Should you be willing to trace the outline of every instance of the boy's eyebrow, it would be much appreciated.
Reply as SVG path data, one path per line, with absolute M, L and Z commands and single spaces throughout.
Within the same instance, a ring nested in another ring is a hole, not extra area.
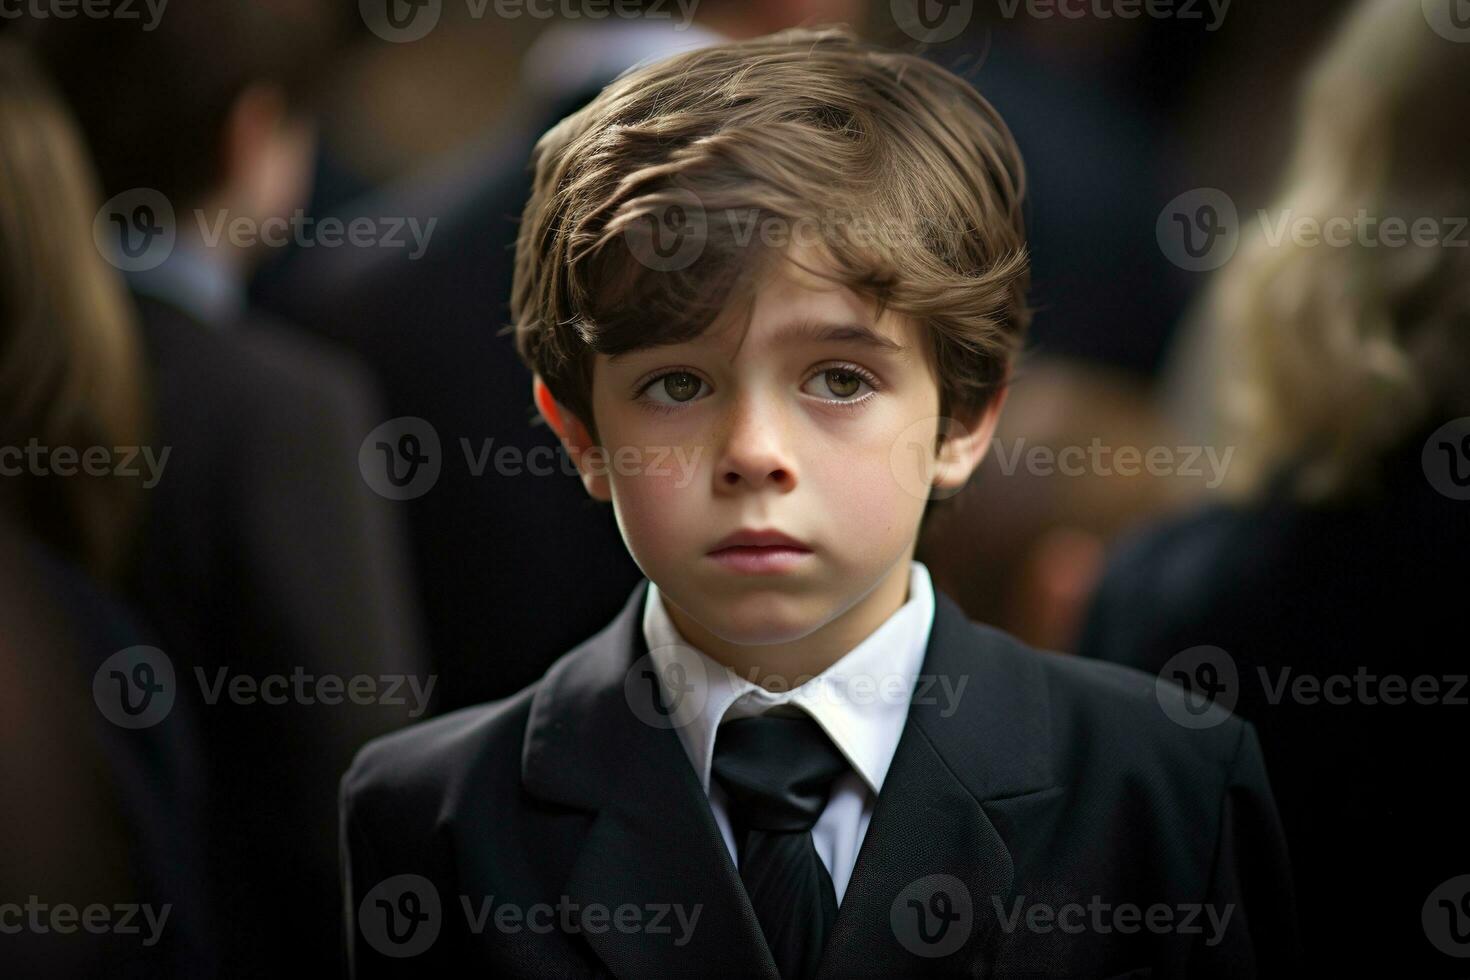
M 880 334 L 870 327 L 862 324 L 828 323 L 817 321 L 800 321 L 794 325 L 783 329 L 775 335 L 775 342 L 795 341 L 838 342 L 856 343 L 884 353 L 904 354 L 909 348 Z
M 879 333 L 870 327 L 862 324 L 834 323 L 804 320 L 779 329 L 773 337 L 773 344 L 780 344 L 793 342 L 854 343 L 883 353 L 894 354 L 904 354 L 909 351 L 907 347 Z M 610 363 L 640 351 L 653 349 L 644 346 L 609 356 Z

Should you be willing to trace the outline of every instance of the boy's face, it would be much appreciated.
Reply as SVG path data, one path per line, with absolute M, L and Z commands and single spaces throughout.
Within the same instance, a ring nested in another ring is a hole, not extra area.
M 623 538 L 637 564 L 675 606 L 709 633 L 730 644 L 761 645 L 799 641 L 880 592 L 901 602 L 929 486 L 959 488 L 984 455 L 1000 404 L 937 455 L 939 393 L 920 324 L 891 312 L 876 320 L 872 301 L 785 262 L 759 286 L 743 341 L 735 318 L 723 318 L 693 341 L 637 350 L 615 357 L 595 356 L 592 402 L 603 445 L 592 447 L 584 427 L 571 417 L 562 433 L 592 496 L 612 503 Z M 800 542 L 802 551 L 716 553 L 725 537 L 740 530 L 776 530 Z M 870 338 L 798 335 L 801 329 L 856 328 Z M 878 609 L 869 630 L 893 612 Z M 819 260 L 807 252 L 800 259 L 810 265 Z

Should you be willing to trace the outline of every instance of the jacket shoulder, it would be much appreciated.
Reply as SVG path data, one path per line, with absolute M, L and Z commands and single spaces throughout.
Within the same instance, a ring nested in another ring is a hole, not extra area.
M 1255 740 L 1251 725 L 1218 703 L 1188 694 L 1176 682 L 1121 664 L 1034 648 L 1000 630 L 974 623 L 976 646 L 1003 663 L 1014 676 L 1032 676 L 1043 686 L 1054 753 L 1063 766 L 1102 763 L 1127 767 L 1196 768 L 1205 763 L 1227 768 L 1235 762 L 1245 740 Z
M 364 744 L 341 780 L 341 801 L 345 815 L 386 804 L 399 814 L 418 813 L 432 818 L 472 785 L 480 788 L 518 784 L 521 750 L 532 700 L 540 681 L 507 698 L 466 708 L 380 736 Z

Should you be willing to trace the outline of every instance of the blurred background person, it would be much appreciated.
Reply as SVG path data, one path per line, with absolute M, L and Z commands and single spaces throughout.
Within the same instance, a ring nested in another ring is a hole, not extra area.
M 310 975 L 331 975 L 341 960 L 335 784 L 361 743 L 417 716 L 404 675 L 424 683 L 422 641 L 405 549 L 391 502 L 373 492 L 358 468 L 359 448 L 384 418 L 370 376 L 344 354 L 259 314 L 246 303 L 246 284 L 272 221 L 290 217 L 306 195 L 316 139 L 301 96 L 333 56 L 335 21 L 318 4 L 199 1 L 169 7 L 151 31 L 121 18 L 43 19 L 33 25 L 33 44 L 78 117 L 97 162 L 107 204 L 97 218 L 98 244 L 127 274 L 139 311 L 157 456 L 168 453 L 147 503 L 127 578 L 130 593 L 154 624 L 204 727 L 202 754 L 209 769 L 209 873 L 229 976 L 276 976 L 285 963 Z M 361 676 L 383 697 L 361 703 L 344 692 Z M 237 699 L 230 693 L 240 677 L 262 693 Z M 323 677 L 336 686 L 335 705 L 316 686 Z
M 0 38 L 0 448 L 0 756 L 0 779 L 7 801 L 0 809 L 0 903 L 21 907 L 4 915 L 0 953 L 7 975 L 42 977 L 188 977 L 212 974 L 214 966 L 202 873 L 202 779 L 192 715 L 186 704 L 152 727 L 127 731 L 104 716 L 92 695 L 94 675 L 115 652 L 155 640 L 113 590 L 116 575 L 133 540 L 144 495 L 137 479 L 96 465 L 96 454 L 142 445 L 147 430 L 146 379 L 135 324 L 121 284 L 94 247 L 89 226 L 100 199 L 80 138 L 62 106 L 22 49 Z M 160 933 L 82 930 L 79 910 L 105 905 L 109 924 L 118 924 L 120 906 L 144 904 L 164 916 Z M 72 931 L 60 932 L 54 912 L 70 906 Z M 90 472 L 80 465 L 92 450 Z
M 1436 886 L 1470 867 L 1470 845 L 1462 832 L 1456 752 L 1466 726 L 1465 690 L 1456 705 L 1454 676 L 1465 677 L 1462 614 L 1470 518 L 1461 488 L 1470 482 L 1470 252 L 1462 215 L 1470 215 L 1470 147 L 1462 125 L 1470 88 L 1470 48 L 1439 35 L 1418 3 L 1368 0 L 1359 4 L 1304 80 L 1294 154 L 1281 191 L 1214 285 L 1206 317 L 1220 382 L 1221 439 L 1237 450 L 1229 487 L 1234 499 L 1132 535 L 1116 549 L 1090 610 L 1080 652 L 1209 685 L 1257 726 L 1288 837 L 1309 961 L 1328 968 L 1417 967 L 1416 975 L 1447 975 L 1450 962 L 1429 943 L 1422 909 Z M 1272 232 L 1305 219 L 1320 229 L 1355 229 L 1337 240 Z M 1430 235 L 1393 244 L 1390 219 L 1410 230 L 1427 221 Z M 1432 678 L 1435 693 L 1422 702 L 1408 691 L 1416 678 Z M 1450 23 L 1448 0 L 1426 11 Z

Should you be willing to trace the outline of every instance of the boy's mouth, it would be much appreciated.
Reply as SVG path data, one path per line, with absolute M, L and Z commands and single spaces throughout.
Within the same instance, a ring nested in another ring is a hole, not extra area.
M 798 566 L 812 554 L 812 550 L 797 539 L 775 530 L 742 529 L 720 540 L 707 556 L 734 571 L 762 574 L 785 572 Z
M 759 529 L 743 528 L 724 537 L 713 546 L 711 553 L 730 548 L 784 548 L 809 552 L 811 549 L 801 541 L 776 529 Z

